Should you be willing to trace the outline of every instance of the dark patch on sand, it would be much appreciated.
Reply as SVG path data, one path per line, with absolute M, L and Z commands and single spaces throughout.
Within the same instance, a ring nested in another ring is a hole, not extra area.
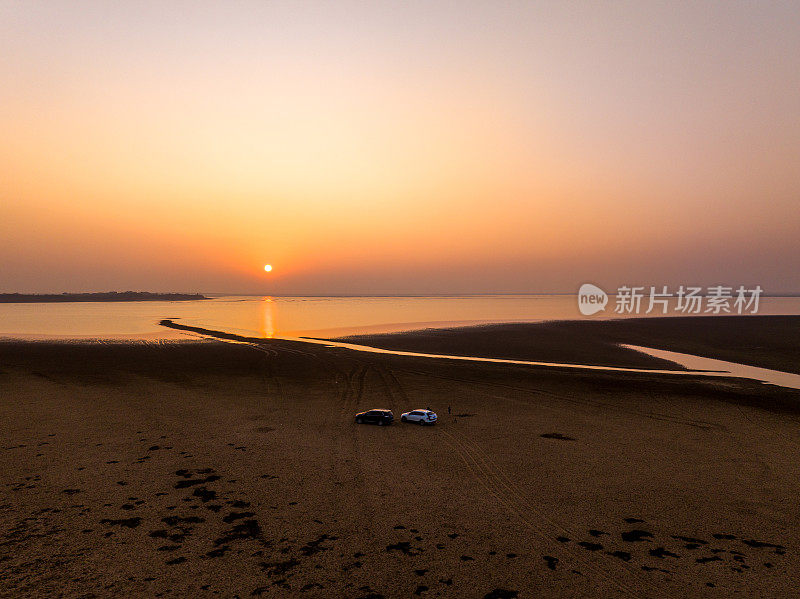
M 659 547 L 654 549 L 649 550 L 649 555 L 662 559 L 666 557 L 679 558 L 680 556 L 674 553 L 667 550 L 663 547 Z
M 653 534 L 647 531 L 636 529 L 629 531 L 621 533 L 621 537 L 623 541 L 628 542 L 638 542 L 647 541 L 654 536 Z
M 593 537 L 598 537 L 602 535 L 608 535 L 609 533 L 595 529 L 591 529 L 587 532 Z
M 211 475 L 201 479 L 190 479 L 179 481 L 174 485 L 174 489 L 180 489 L 187 488 L 193 486 L 210 483 L 220 479 L 220 477 L 216 475 Z
M 321 544 L 327 540 L 336 540 L 338 537 L 330 537 L 326 534 L 323 534 L 315 540 L 310 541 L 300 548 L 300 552 L 305 556 L 310 556 L 322 551 L 330 549 L 330 547 L 326 547 Z
M 754 540 L 741 540 L 744 544 L 750 547 L 757 548 L 773 548 L 779 550 L 786 549 L 783 545 L 765 542 Z
M 203 486 L 198 488 L 193 491 L 193 496 L 197 497 L 204 503 L 214 500 L 218 497 L 216 491 L 210 490 Z
M 385 547 L 387 552 L 395 551 L 399 551 L 405 555 L 411 556 L 418 555 L 418 552 L 411 546 L 410 542 L 405 541 L 401 541 L 394 544 L 390 544 Z
M 628 552 L 616 550 L 617 551 L 610 552 L 609 555 L 611 555 L 620 559 L 627 562 L 631 560 L 632 558 L 631 554 Z
M 206 521 L 203 518 L 195 516 L 182 517 L 176 516 L 169 516 L 161 519 L 161 521 L 172 527 L 176 526 L 183 523 L 191 524 L 194 523 L 201 523 Z
M 269 576 L 282 575 L 286 574 L 289 571 L 300 565 L 300 561 L 294 558 L 288 560 L 277 562 L 265 562 L 261 563 L 261 567 Z
M 705 545 L 709 543 L 704 540 L 687 536 L 679 535 L 672 535 L 672 538 L 678 540 L 691 544 L 696 545 Z
M 254 516 L 254 512 L 232 512 L 222 518 L 223 522 L 227 523 L 231 523 L 237 520 Z
M 217 546 L 229 543 L 233 541 L 245 539 L 256 539 L 261 537 L 261 528 L 256 520 L 247 520 L 242 523 L 235 526 L 223 532 L 224 535 L 214 540 L 214 545 Z
M 540 435 L 540 437 L 549 439 L 553 439 L 565 441 L 575 441 L 576 439 L 572 437 L 560 433 L 554 432 L 549 433 L 544 433 Z
M 578 545 L 590 551 L 594 551 L 603 550 L 603 545 L 601 544 L 584 541 L 578 543 Z
M 645 565 L 642 565 L 641 568 L 644 571 L 655 571 L 667 574 L 668 574 L 672 573 L 669 570 Z

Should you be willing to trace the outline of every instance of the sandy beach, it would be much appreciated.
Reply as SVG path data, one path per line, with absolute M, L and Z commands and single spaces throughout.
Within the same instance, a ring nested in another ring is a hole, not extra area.
M 668 597 L 793 596 L 800 571 L 798 531 L 800 392 L 734 379 L 705 380 L 686 376 L 579 372 L 506 365 L 461 363 L 362 353 L 271 339 L 258 346 L 200 339 L 186 342 L 90 343 L 0 341 L 0 597 L 208 596 L 237 597 Z M 704 343 L 720 357 L 750 356 L 756 366 L 796 368 L 796 320 L 760 322 L 742 319 L 725 325 L 728 337 L 712 335 L 697 322 L 551 323 L 535 333 L 528 324 L 374 337 L 373 344 L 415 350 L 663 368 L 665 362 L 608 346 L 617 341 L 688 351 Z M 439 413 L 440 423 L 431 428 L 397 423 L 390 427 L 354 425 L 353 414 L 376 406 L 400 412 L 428 406 Z
M 800 118 L 800 2 L 329 2 L 74 2 L 51 0 L 0 4 L 0 421 L 0 599 L 287 599 L 800 599 Z

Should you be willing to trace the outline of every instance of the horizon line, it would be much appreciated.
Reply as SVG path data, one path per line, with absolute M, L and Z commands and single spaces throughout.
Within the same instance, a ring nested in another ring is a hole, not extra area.
M 265 297 L 288 298 L 294 297 L 313 298 L 358 298 L 362 297 L 383 298 L 460 297 L 524 296 L 578 296 L 578 291 L 565 292 L 561 291 L 551 292 L 472 292 L 416 293 L 333 293 L 297 294 L 285 293 L 277 294 L 248 292 L 244 293 L 199 291 L 146 291 L 129 289 L 122 291 L 85 291 L 63 292 L 11 292 L 1 291 L 0 295 L 71 295 L 115 293 L 140 293 L 182 295 L 202 295 L 248 297 Z M 787 292 L 779 292 L 761 293 L 760 297 L 788 298 L 793 297 L 800 297 L 800 291 L 791 291 Z M 606 293 L 610 296 L 616 296 L 616 293 Z M 700 296 L 705 297 L 706 293 Z

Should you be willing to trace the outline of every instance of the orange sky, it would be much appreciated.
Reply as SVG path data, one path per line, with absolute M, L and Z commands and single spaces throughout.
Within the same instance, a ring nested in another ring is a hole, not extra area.
M 0 6 L 0 259 L 0 291 L 76 291 L 130 289 L 285 294 L 532 292 L 575 291 L 584 280 L 605 284 L 760 284 L 768 291 L 800 291 L 800 109 L 800 10 L 795 3 L 596 3 L 570 7 L 556 3 L 193 3 L 156 3 L 19 3 Z

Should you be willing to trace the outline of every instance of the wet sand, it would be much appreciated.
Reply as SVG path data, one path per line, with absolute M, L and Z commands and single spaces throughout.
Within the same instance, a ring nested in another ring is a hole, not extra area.
M 390 334 L 356 335 L 338 338 L 343 341 L 387 349 L 458 355 L 470 355 L 500 358 L 641 368 L 670 368 L 671 363 L 655 359 L 617 345 L 629 344 L 697 355 L 787 372 L 800 373 L 800 316 L 708 316 L 569 321 L 502 324 L 457 328 L 430 329 Z
M 255 346 L 210 340 L 193 342 L 123 343 L 0 342 L 0 597 L 174 596 L 270 597 L 666 597 L 793 596 L 800 569 L 797 464 L 800 451 L 800 393 L 732 379 L 708 380 L 666 375 L 575 372 L 505 365 L 459 363 L 360 353 L 277 340 Z M 441 415 L 438 425 L 355 426 L 354 412 L 384 406 L 396 413 L 428 405 Z M 482 352 L 461 340 L 463 351 Z

